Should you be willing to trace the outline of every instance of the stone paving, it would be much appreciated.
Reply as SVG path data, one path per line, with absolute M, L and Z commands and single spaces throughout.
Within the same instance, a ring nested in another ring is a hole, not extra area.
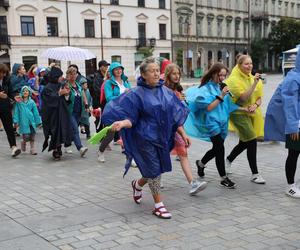
M 286 154 L 283 143 L 260 143 L 258 147 L 258 160 L 260 172 L 267 181 L 267 185 L 258 185 L 250 182 L 250 170 L 244 153 L 234 162 L 232 179 L 236 181 L 238 186 L 235 190 L 227 190 L 219 186 L 219 179 L 214 162 L 210 162 L 206 171 L 207 189 L 194 197 L 188 196 L 188 186 L 178 163 L 174 159 L 173 172 L 163 175 L 164 190 L 163 190 L 164 202 L 174 217 L 170 220 L 161 220 L 152 215 L 153 204 L 148 187 L 144 188 L 144 197 L 141 205 L 137 205 L 133 202 L 130 184 L 131 180 L 139 176 L 138 169 L 131 169 L 126 177 L 122 179 L 124 159 L 118 146 L 112 146 L 113 151 L 107 151 L 107 162 L 100 165 L 97 161 L 97 148 L 89 145 L 89 151 L 86 158 L 81 158 L 73 147 L 73 155 L 64 155 L 63 160 L 58 162 L 53 161 L 47 152 L 32 156 L 27 153 L 22 154 L 18 159 L 10 159 L 8 147 L 4 132 L 0 132 L 0 219 L 0 250 L 48 250 L 57 249 L 66 250 L 79 249 L 84 250 L 107 249 L 215 249 L 300 249 L 300 200 L 289 198 L 284 193 L 286 185 L 284 170 Z M 211 145 L 195 139 L 189 153 L 190 160 L 196 177 L 195 160 L 200 158 Z M 226 152 L 230 151 L 237 142 L 235 135 L 230 135 L 225 143 Z M 271 95 L 277 83 L 269 81 L 265 86 L 266 98 Z M 41 148 L 42 134 L 39 130 L 37 137 Z

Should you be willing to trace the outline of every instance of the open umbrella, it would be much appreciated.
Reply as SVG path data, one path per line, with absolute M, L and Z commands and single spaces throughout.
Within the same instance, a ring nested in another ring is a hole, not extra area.
M 68 61 L 77 60 L 88 60 L 93 58 L 97 58 L 96 57 L 93 53 L 92 54 L 89 50 L 75 47 L 66 46 L 64 47 L 60 47 L 50 48 L 45 51 L 42 53 L 42 57 L 47 58 L 58 60 Z

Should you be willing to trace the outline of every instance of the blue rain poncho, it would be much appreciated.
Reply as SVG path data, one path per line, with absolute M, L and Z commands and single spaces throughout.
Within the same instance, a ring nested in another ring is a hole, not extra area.
M 300 109 L 300 53 L 297 53 L 295 68 L 288 72 L 288 73 L 283 81 L 277 88 L 268 105 L 265 120 L 265 132 L 264 140 L 267 141 L 273 140 L 276 141 L 286 141 L 286 134 L 299 133 Z
M 229 117 L 230 113 L 236 110 L 239 106 L 233 103 L 229 95 L 224 96 L 224 102 L 219 103 L 213 110 L 207 112 L 207 106 L 217 99 L 215 97 L 221 95 L 220 85 L 210 81 L 201 87 L 197 86 L 187 89 L 186 93 L 186 100 L 188 104 L 190 111 L 189 115 L 184 125 L 185 130 L 187 134 L 193 137 L 203 140 L 207 141 L 211 141 L 210 138 L 219 134 L 221 134 L 221 136 L 225 141 L 228 131 L 228 125 Z
M 180 101 L 173 91 L 162 85 L 164 81 L 159 81 L 157 87 L 150 87 L 141 76 L 137 83 L 137 87 L 132 89 L 128 92 L 111 101 L 106 106 L 102 118 L 103 124 L 111 124 L 116 121 L 128 119 L 132 122 L 132 128 L 128 129 L 122 129 L 121 133 L 127 157 L 127 162 L 125 166 L 125 175 L 129 168 L 132 157 L 136 162 L 141 173 L 144 178 L 154 178 L 164 173 L 172 170 L 170 154 L 174 144 L 174 136 L 178 127 L 183 125 L 188 115 L 188 110 Z

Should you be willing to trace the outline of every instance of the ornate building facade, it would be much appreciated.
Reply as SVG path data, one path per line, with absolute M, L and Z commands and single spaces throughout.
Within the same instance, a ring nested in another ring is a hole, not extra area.
M 99 60 L 104 59 L 108 61 L 119 61 L 124 65 L 126 72 L 129 76 L 134 75 L 136 66 L 140 63 L 146 53 L 151 52 L 155 56 L 171 57 L 171 51 L 170 1 L 166 0 L 0 0 L 0 62 L 11 63 L 24 63 L 26 67 L 34 63 L 45 66 L 49 64 L 48 59 L 40 57 L 47 48 L 67 45 L 89 49 L 98 57 L 94 60 L 83 62 L 76 62 L 83 74 L 93 73 Z M 64 70 L 67 66 L 67 62 L 59 62 Z
M 280 0 L 172 0 L 172 10 L 173 50 L 174 60 L 181 65 L 185 74 L 190 74 L 200 69 L 205 70 L 214 62 L 220 61 L 231 68 L 235 63 L 235 55 L 240 52 L 247 53 L 250 49 L 251 41 L 255 38 L 262 38 L 267 37 L 271 30 L 271 27 L 279 21 L 281 17 L 289 17 L 300 18 L 300 0 L 288 0 L 284 1 Z M 276 59 L 274 55 L 265 55 L 265 63 L 261 66 L 273 71 L 276 67 Z M 251 28 L 249 31 L 249 18 Z

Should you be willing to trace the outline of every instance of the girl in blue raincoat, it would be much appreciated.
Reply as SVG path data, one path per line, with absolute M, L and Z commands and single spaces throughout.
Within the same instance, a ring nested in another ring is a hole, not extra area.
M 111 101 L 106 105 L 102 119 L 105 124 L 112 124 L 112 130 L 121 132 L 124 142 L 125 152 L 128 157 L 125 168 L 127 172 L 133 157 L 141 173 L 142 178 L 132 181 L 133 194 L 133 198 L 136 203 L 140 204 L 142 197 L 142 188 L 148 182 L 155 204 L 153 214 L 160 218 L 167 219 L 171 218 L 171 214 L 168 212 L 163 203 L 160 194 L 160 181 L 162 173 L 171 171 L 172 168 L 170 156 L 170 152 L 174 144 L 174 136 L 176 131 L 178 131 L 188 146 L 190 142 L 183 129 L 182 126 L 188 114 L 188 110 L 177 97 L 174 92 L 163 85 L 163 81 L 160 80 L 160 74 L 159 65 L 154 58 L 146 58 L 143 62 L 140 67 L 141 76 L 138 80 L 137 87 L 130 90 L 126 93 Z
M 228 93 L 230 93 L 228 87 L 221 83 L 225 80 L 228 70 L 222 63 L 215 63 L 210 69 L 202 78 L 200 86 L 189 88 L 186 92 L 186 100 L 188 103 L 191 111 L 185 124 L 185 129 L 188 135 L 204 140 L 212 142 L 213 146 L 204 156 L 201 160 L 197 160 L 196 164 L 198 168 L 198 174 L 200 177 L 204 177 L 204 170 L 205 166 L 211 159 L 215 158 L 217 169 L 221 178 L 220 185 L 227 188 L 235 188 L 236 184 L 227 177 L 225 169 L 224 155 L 225 151 L 224 146 L 224 141 L 227 135 L 229 117 L 230 113 L 237 109 L 246 110 L 246 109 L 240 107 L 233 103 Z
M 286 190 L 286 194 L 294 198 L 300 198 L 300 188 L 298 182 L 295 185 L 295 175 L 297 167 L 297 162 L 300 152 L 299 127 L 300 129 L 300 53 L 298 52 L 296 59 L 295 68 L 289 71 L 283 82 L 279 85 L 269 103 L 266 114 L 265 121 L 264 141 L 285 141 L 288 154 L 285 165 L 285 169 L 288 186 Z
M 36 128 L 42 124 L 41 118 L 38 111 L 37 107 L 35 103 L 31 98 L 31 89 L 27 86 L 22 87 L 20 94 L 22 101 L 16 103 L 14 111 L 13 120 L 15 127 L 19 127 L 19 131 L 23 138 L 21 145 L 21 150 L 26 152 L 26 143 L 30 141 L 30 152 L 33 156 L 37 154 L 34 143 L 35 140 Z

